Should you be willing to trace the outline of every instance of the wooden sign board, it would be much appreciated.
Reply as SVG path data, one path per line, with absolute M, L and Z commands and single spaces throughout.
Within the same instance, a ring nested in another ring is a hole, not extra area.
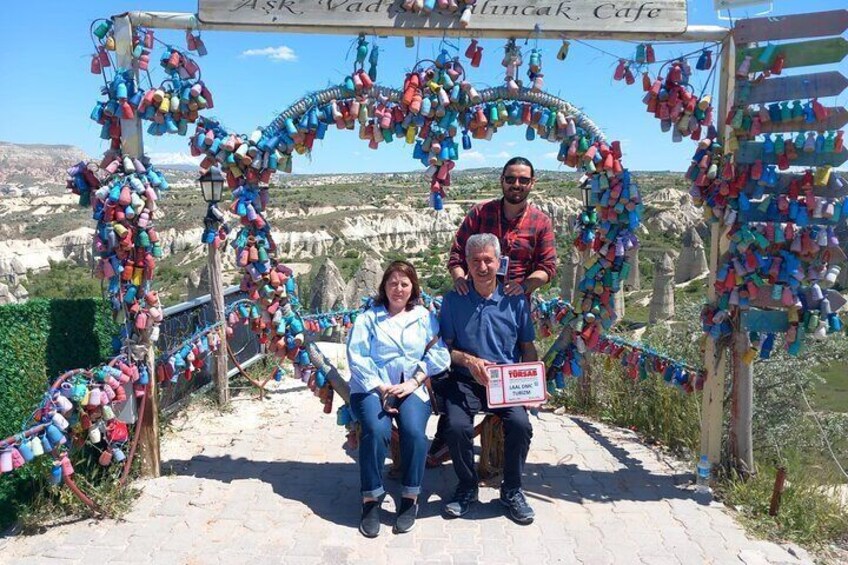
M 755 194 L 762 190 L 764 194 L 782 194 L 788 192 L 788 188 L 791 182 L 796 179 L 800 181 L 804 175 L 789 173 L 779 173 L 778 182 L 772 187 L 759 187 L 757 180 L 749 180 L 744 190 L 747 196 Z M 815 195 L 827 198 L 838 198 L 848 195 L 848 181 L 842 180 L 838 172 L 832 171 L 827 186 L 821 187 L 815 186 L 813 191 Z
M 750 104 L 787 100 L 819 98 L 839 95 L 848 85 L 848 79 L 838 71 L 830 71 L 826 72 L 777 78 L 773 77 L 751 84 L 749 93 L 745 100 L 738 101 Z
M 762 134 L 769 133 L 796 132 L 801 130 L 808 131 L 817 131 L 822 132 L 830 130 L 837 130 L 843 127 L 848 121 L 848 110 L 842 107 L 827 107 L 828 116 L 824 121 L 808 122 L 801 120 L 783 121 L 779 122 L 771 121 L 761 125 L 761 130 Z
M 760 288 L 758 297 L 751 301 L 752 306 L 759 308 L 772 308 L 785 310 L 785 307 L 780 300 L 771 299 L 772 285 L 767 285 Z M 836 312 L 846 305 L 846 300 L 838 291 L 831 289 L 827 289 L 823 293 L 830 303 L 831 311 Z M 809 289 L 807 298 L 809 301 Z M 759 330 L 751 330 L 754 331 L 761 331 Z
M 620 0 L 613 2 L 602 0 L 559 0 L 478 0 L 474 7 L 468 28 L 469 35 L 480 29 L 513 32 L 522 37 L 530 36 L 537 26 L 546 32 L 631 32 L 683 33 L 687 28 L 687 0 Z M 408 29 L 411 36 L 421 29 L 460 29 L 460 14 L 437 11 L 426 14 L 405 11 L 401 0 L 199 0 L 198 19 L 205 24 L 249 24 L 320 30 L 330 28 L 358 28 L 379 33 L 381 29 Z
M 775 220 L 769 218 L 766 212 L 763 212 L 758 209 L 755 204 L 752 204 L 752 208 L 747 211 L 738 211 L 738 220 L 740 223 L 763 222 L 770 222 Z M 812 217 L 807 220 L 810 225 L 835 225 L 838 224 L 831 219 L 821 218 L 812 218 Z
M 741 316 L 741 325 L 747 331 L 766 333 L 785 333 L 789 328 L 788 314 L 784 311 L 772 311 L 752 309 L 742 311 Z
M 848 53 L 848 41 L 840 37 L 777 45 L 775 52 L 775 58 L 779 53 L 785 56 L 784 69 L 840 62 Z M 756 48 L 742 49 L 737 52 L 737 65 L 747 56 L 751 56 L 750 72 L 753 73 L 765 70 L 771 65 L 771 60 L 767 65 L 757 60 L 766 47 L 758 47 Z
M 776 40 L 831 36 L 841 35 L 848 27 L 848 10 L 832 10 L 832 11 L 746 19 L 738 20 L 733 30 L 733 35 L 737 44 L 741 44 L 768 40 L 772 41 Z
M 813 153 L 799 152 L 797 158 L 789 163 L 793 166 L 821 166 L 825 165 L 838 166 L 848 160 L 848 148 L 843 147 L 841 152 L 837 153 L 833 152 L 829 153 Z M 776 164 L 778 156 L 773 153 L 764 155 L 762 142 L 743 141 L 739 144 L 739 148 L 736 154 L 736 163 L 753 163 L 758 159 L 762 159 L 764 164 Z

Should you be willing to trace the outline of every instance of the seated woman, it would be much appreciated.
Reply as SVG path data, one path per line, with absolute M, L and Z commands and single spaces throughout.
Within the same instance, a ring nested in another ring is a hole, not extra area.
M 374 305 L 356 319 L 348 340 L 347 352 L 351 375 L 351 410 L 361 426 L 359 457 L 362 498 L 362 516 L 359 531 L 367 537 L 377 537 L 380 527 L 379 509 L 384 493 L 382 472 L 391 434 L 391 418 L 396 418 L 399 427 L 402 479 L 402 497 L 396 516 L 395 533 L 406 533 L 414 527 L 418 509 L 417 501 L 424 472 L 428 441 L 424 432 L 431 410 L 427 390 L 422 386 L 428 377 L 446 371 L 450 364 L 450 356 L 439 335 L 438 319 L 419 303 L 421 293 L 415 268 L 406 261 L 395 261 L 389 265 L 382 278 Z

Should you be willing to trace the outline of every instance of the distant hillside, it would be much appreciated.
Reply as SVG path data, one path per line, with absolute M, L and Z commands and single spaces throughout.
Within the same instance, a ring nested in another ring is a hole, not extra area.
M 64 189 L 67 167 L 88 157 L 79 147 L 67 145 L 17 144 L 0 141 L 0 191 L 5 187 L 29 188 L 34 187 L 42 188 L 50 192 L 58 193 Z

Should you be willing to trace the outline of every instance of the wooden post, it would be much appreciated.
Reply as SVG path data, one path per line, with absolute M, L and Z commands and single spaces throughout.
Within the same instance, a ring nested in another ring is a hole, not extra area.
M 732 355 L 732 390 L 728 443 L 730 455 L 730 462 L 743 478 L 749 477 L 754 472 L 753 461 L 752 420 L 753 412 L 753 360 L 749 363 L 745 361 L 746 355 L 752 345 L 739 317 L 734 323 L 731 341 Z M 735 84 L 735 68 L 738 56 L 734 38 L 734 56 L 728 62 L 728 71 L 733 78 L 731 82 Z M 749 161 L 743 156 L 746 143 L 739 143 L 740 147 L 733 158 L 737 164 Z M 726 93 L 731 102 L 735 93 L 734 84 L 730 84 Z M 734 134 L 733 128 L 727 126 L 724 137 L 725 141 Z M 725 116 L 732 105 L 732 101 L 725 109 Z
M 116 66 L 121 69 L 133 69 L 133 73 L 136 83 L 138 83 L 138 70 L 133 68 L 132 43 L 133 30 L 129 15 L 113 16 L 114 35 L 116 46 Z M 132 157 L 141 158 L 144 152 L 143 147 L 143 131 L 140 118 L 137 112 L 135 117 L 130 119 L 121 119 L 121 149 L 123 154 Z
M 773 488 L 773 491 L 770 503 L 769 514 L 771 516 L 776 516 L 779 511 L 785 480 L 786 468 L 783 466 L 778 467 Z
M 214 245 L 207 245 L 210 292 L 211 301 L 213 308 L 215 322 L 218 323 L 222 346 L 214 353 L 215 365 L 214 374 L 217 392 L 218 406 L 224 406 L 229 400 L 229 387 L 227 353 L 225 345 L 227 343 L 225 311 L 222 278 L 222 266 L 219 251 Z
M 145 404 L 142 425 L 139 431 L 139 447 L 141 458 L 141 475 L 147 477 L 160 477 L 160 449 L 158 429 L 159 404 L 158 391 L 155 375 L 155 354 L 153 344 L 149 344 L 145 353 L 138 358 L 145 360 L 150 378 L 146 393 L 147 397 Z M 132 46 L 133 29 L 130 19 L 127 15 L 113 17 L 114 36 L 116 45 L 116 64 L 119 69 L 133 69 Z M 140 119 L 137 114 L 133 119 L 121 119 L 121 150 L 124 155 L 139 158 L 143 157 L 143 132 Z M 134 70 L 135 79 L 138 80 L 138 71 Z
M 706 455 L 714 468 L 721 462 L 721 443 L 723 428 L 723 402 L 725 383 L 726 360 L 723 352 L 718 348 L 715 340 L 708 335 L 706 339 L 705 352 L 705 365 L 707 377 L 702 396 L 701 439 L 701 454 Z M 724 125 L 724 117 L 733 103 L 735 83 L 735 45 L 732 35 L 728 35 L 722 42 L 722 51 L 720 73 L 719 102 L 716 118 L 720 138 L 726 148 L 729 137 L 733 134 L 732 129 Z M 720 222 L 712 222 L 710 230 L 710 244 L 708 298 L 713 305 L 716 300 L 715 281 L 725 228 Z
M 155 478 L 161 476 L 160 459 L 159 416 L 159 407 L 158 388 L 155 376 L 155 352 L 152 344 L 148 349 L 146 359 L 147 368 L 150 376 L 147 391 L 148 396 L 144 408 L 143 422 L 140 430 L 139 447 L 141 458 L 141 476 Z
M 754 472 L 753 459 L 752 425 L 753 393 L 753 363 L 746 363 L 744 358 L 751 346 L 748 334 L 743 327 L 735 327 L 733 335 L 733 379 L 731 407 L 730 432 L 729 442 L 732 462 L 742 477 L 746 478 Z

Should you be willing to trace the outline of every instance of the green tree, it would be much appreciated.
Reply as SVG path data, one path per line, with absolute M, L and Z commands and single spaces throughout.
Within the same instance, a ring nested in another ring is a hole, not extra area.
M 90 269 L 68 262 L 58 262 L 50 261 L 49 270 L 37 272 L 28 271 L 26 285 L 31 298 L 66 299 L 97 298 L 102 296 L 101 282 L 94 277 Z

